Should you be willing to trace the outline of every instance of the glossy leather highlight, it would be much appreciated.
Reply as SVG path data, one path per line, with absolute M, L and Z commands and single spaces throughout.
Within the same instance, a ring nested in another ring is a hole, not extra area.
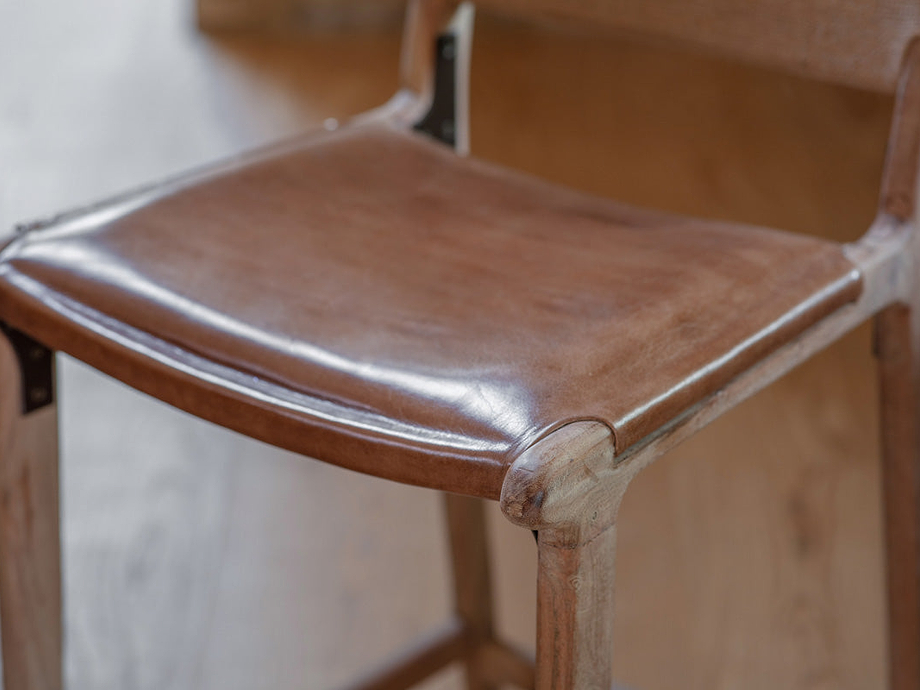
M 25 233 L 0 254 L 0 318 L 130 385 L 209 420 L 291 450 L 381 477 L 495 498 L 507 467 L 523 449 L 565 422 L 600 419 L 613 429 L 619 452 L 716 390 L 744 369 L 860 293 L 860 277 L 836 244 L 773 230 L 663 215 L 595 198 L 457 155 L 425 137 L 379 122 L 315 136 L 246 164 L 226 166 L 143 192 Z

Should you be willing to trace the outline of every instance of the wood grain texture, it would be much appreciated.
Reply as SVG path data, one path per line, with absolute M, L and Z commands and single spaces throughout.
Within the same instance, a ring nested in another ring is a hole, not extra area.
M 628 474 L 615 466 L 612 433 L 603 424 L 579 422 L 563 427 L 525 451 L 508 473 L 501 497 L 502 512 L 514 523 L 538 531 L 536 686 L 537 690 L 573 690 L 609 688 L 612 682 L 614 592 L 614 563 L 616 543 L 616 515 L 628 482 Z
M 505 12 L 573 19 L 594 24 L 606 24 L 616 29 L 662 41 L 670 41 L 853 86 L 884 91 L 894 90 L 900 58 L 910 38 L 920 32 L 920 6 L 913 0 L 873 0 L 865 2 L 842 3 L 837 0 L 758 0 L 741 8 L 731 0 L 685 3 L 675 0 L 652 3 L 633 0 L 559 2 L 555 0 L 482 0 L 480 5 Z M 375 26 L 391 22 L 401 6 L 400 0 L 386 2 L 359 0 L 273 0 L 261 3 L 248 0 L 197 0 L 199 23 L 206 28 L 270 28 L 290 30 L 302 26 L 325 26 L 352 23 Z M 442 0 L 427 0 L 434 5 Z
M 515 524 L 530 530 L 552 530 L 557 537 L 574 545 L 588 540 L 594 529 L 603 530 L 613 522 L 626 486 L 614 457 L 614 439 L 609 428 L 598 422 L 576 422 L 560 428 L 526 450 L 509 469 L 502 490 L 500 505 L 505 516 Z
M 920 411 L 917 404 L 920 399 L 920 376 L 917 365 L 920 354 L 920 327 L 917 323 L 916 301 L 913 306 L 895 305 L 882 312 L 876 319 L 876 354 L 878 361 L 881 399 L 883 500 L 886 530 L 887 576 L 891 688 L 895 690 L 907 690 L 920 686 Z
M 481 6 L 522 13 L 542 13 L 555 18 L 564 17 L 608 26 L 637 34 L 696 46 L 734 58 L 773 66 L 817 78 L 869 89 L 893 91 L 902 54 L 908 42 L 920 29 L 920 5 L 912 0 L 874 0 L 842 3 L 836 0 L 759 0 L 740 5 L 732 0 L 716 0 L 689 3 L 673 0 L 652 3 L 641 0 L 567 0 L 482 0 Z
M 5 690 L 60 690 L 63 683 L 61 545 L 60 535 L 57 407 L 51 405 L 26 415 L 21 414 L 19 365 L 8 340 L 0 334 L 0 621 L 2 625 L 3 681 Z
M 612 666 L 614 611 L 614 563 L 616 543 L 616 527 L 611 525 L 586 542 L 575 546 L 555 542 L 552 532 L 541 532 L 539 547 L 537 617 L 537 655 L 536 690 L 600 690 L 612 687 Z

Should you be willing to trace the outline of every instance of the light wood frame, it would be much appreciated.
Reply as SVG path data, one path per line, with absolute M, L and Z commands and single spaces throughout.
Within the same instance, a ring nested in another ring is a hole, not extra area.
M 31 413 L 23 413 L 20 365 L 11 342 L 5 337 L 0 337 L 0 623 L 2 627 L 2 644 L 4 688 L 10 690 L 23 689 L 50 690 L 63 688 L 62 664 L 63 640 L 57 407 L 53 403 Z

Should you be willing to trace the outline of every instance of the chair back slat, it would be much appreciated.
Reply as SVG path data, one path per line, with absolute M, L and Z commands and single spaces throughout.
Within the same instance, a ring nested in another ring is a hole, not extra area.
M 478 6 L 504 12 L 581 20 L 649 37 L 687 44 L 745 61 L 759 63 L 816 78 L 871 90 L 893 92 L 902 55 L 912 36 L 920 32 L 920 0 L 479 0 Z

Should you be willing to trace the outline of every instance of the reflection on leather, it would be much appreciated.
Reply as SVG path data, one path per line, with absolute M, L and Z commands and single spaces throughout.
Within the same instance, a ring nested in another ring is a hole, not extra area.
M 273 157 L 149 191 L 22 236 L 3 251 L 0 266 L 0 317 L 121 380 L 205 418 L 284 447 L 348 467 L 410 483 L 497 496 L 505 470 L 518 452 L 555 427 L 577 419 L 600 419 L 612 427 L 620 451 L 720 387 L 740 371 L 860 293 L 860 276 L 833 243 L 771 230 L 657 214 L 584 195 L 456 155 L 421 136 L 377 123 L 314 137 Z

